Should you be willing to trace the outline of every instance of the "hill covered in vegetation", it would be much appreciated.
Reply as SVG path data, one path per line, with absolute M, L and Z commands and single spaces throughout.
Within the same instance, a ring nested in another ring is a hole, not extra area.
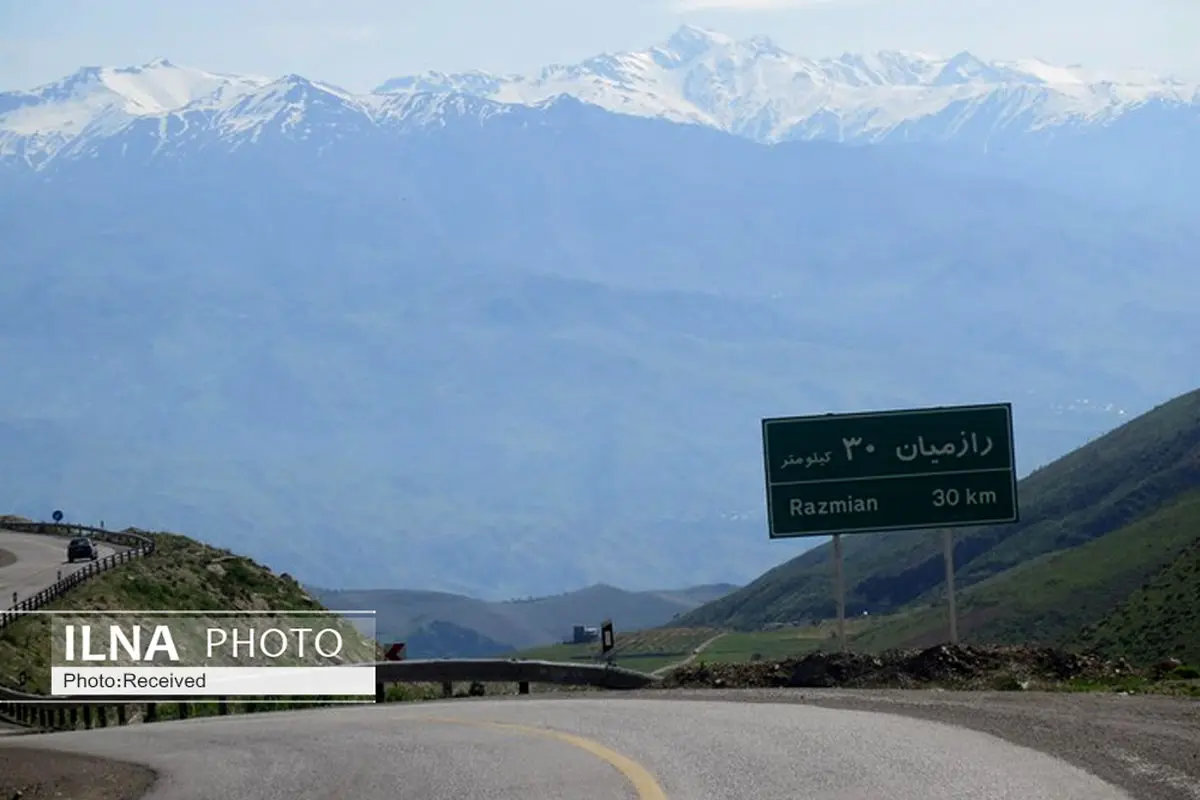
M 177 534 L 135 531 L 154 540 L 154 554 L 130 561 L 82 583 L 45 607 L 49 610 L 66 611 L 140 610 L 149 611 L 277 611 L 318 612 L 326 609 L 291 576 L 275 572 L 249 558 Z M 0 686 L 45 693 L 49 688 L 50 628 L 48 615 L 35 615 L 19 619 L 0 630 Z M 361 658 L 374 657 L 379 651 L 374 642 L 354 636 L 349 622 L 340 622 L 348 645 Z
M 966 641 L 1027 643 L 1040 642 L 1090 644 L 1143 659 L 1158 658 L 1197 647 L 1193 630 L 1198 593 L 1195 573 L 1200 534 L 1200 393 L 1198 389 L 1168 402 L 1026 477 L 1019 483 L 1020 523 L 956 531 L 954 552 L 960 600 L 960 633 Z M 867 626 L 855 640 L 857 648 L 926 646 L 945 637 L 945 586 L 941 531 L 844 536 L 848 616 L 888 614 L 888 624 Z M 743 588 L 685 615 L 676 624 L 753 630 L 781 623 L 799 623 L 833 616 L 831 546 L 826 543 L 770 571 Z

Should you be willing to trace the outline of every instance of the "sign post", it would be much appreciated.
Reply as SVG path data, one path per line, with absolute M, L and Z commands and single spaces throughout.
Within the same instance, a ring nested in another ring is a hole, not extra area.
M 607 656 L 610 651 L 615 647 L 615 640 L 612 621 L 610 619 L 604 621 L 601 626 L 601 637 L 602 655 Z
M 944 559 L 945 563 L 949 621 L 949 640 L 951 644 L 958 644 L 958 633 L 956 603 L 955 574 L 953 532 L 948 528 L 943 531 Z
M 762 426 L 769 534 L 771 540 L 832 534 L 838 599 L 838 630 L 844 646 L 845 613 L 841 535 L 848 534 L 1015 523 L 1019 520 L 1011 403 L 763 419 Z M 953 539 L 947 529 L 944 535 L 951 642 L 958 641 L 954 580 Z
M 844 653 L 848 650 L 846 638 L 845 621 L 845 595 L 842 542 L 840 534 L 835 533 L 832 538 L 835 569 L 835 593 L 837 604 L 837 634 L 839 642 L 840 651 Z

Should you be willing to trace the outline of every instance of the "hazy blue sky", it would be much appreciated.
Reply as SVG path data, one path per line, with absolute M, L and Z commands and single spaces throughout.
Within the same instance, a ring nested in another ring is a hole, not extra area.
M 603 51 L 641 49 L 666 37 L 684 21 L 739 36 L 766 34 L 790 51 L 813 56 L 884 49 L 911 49 L 950 55 L 965 48 L 985 58 L 1041 57 L 1054 62 L 1118 68 L 1140 66 L 1190 77 L 1200 76 L 1200 0 L 198 0 L 0 0 L 0 88 L 25 88 L 64 76 L 82 65 L 132 65 L 163 55 L 176 63 L 223 71 L 276 75 L 295 72 L 358 90 L 371 88 L 387 77 L 426 70 L 528 71 L 550 62 L 572 62 Z

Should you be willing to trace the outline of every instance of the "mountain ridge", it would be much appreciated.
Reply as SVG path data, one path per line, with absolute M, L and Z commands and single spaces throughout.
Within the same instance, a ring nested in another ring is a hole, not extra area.
M 570 638 L 573 625 L 598 626 L 603 619 L 611 619 L 621 631 L 656 627 L 669 622 L 674 617 L 737 588 L 734 584 L 709 584 L 681 588 L 628 591 L 609 584 L 600 583 L 555 595 L 494 601 L 487 601 L 465 595 L 414 590 L 338 590 L 309 587 L 308 592 L 332 609 L 376 608 L 378 636 L 407 641 L 410 658 L 497 655 L 511 650 L 556 643 Z
M 324 108 L 342 124 L 393 128 L 437 126 L 448 106 L 484 118 L 522 107 L 540 108 L 567 96 L 611 112 L 702 125 L 767 144 L 798 139 L 850 142 L 939 142 L 960 140 L 995 147 L 1012 135 L 1088 131 L 1149 114 L 1167 116 L 1169 124 L 1190 126 L 1200 113 L 1200 83 L 1136 72 L 1113 74 L 1048 64 L 1036 59 L 986 62 L 965 51 L 948 58 L 896 50 L 809 60 L 787 52 L 763 36 L 741 40 L 686 25 L 663 42 L 640 51 L 603 54 L 572 65 L 550 65 L 534 75 L 500 75 L 477 71 L 423 74 L 387 79 L 370 92 L 352 92 L 325 82 L 293 74 L 276 77 L 230 74 L 178 66 L 163 57 L 132 67 L 85 67 L 59 80 L 27 90 L 0 93 L 0 158 L 38 169 L 59 157 L 82 157 L 93 143 L 147 119 L 156 121 L 163 139 L 207 123 L 234 145 L 282 116 L 297 122 L 308 103 Z
M 380 95 L 367 101 L 298 75 L 252 81 L 214 95 L 163 60 L 137 73 L 169 86 L 130 99 L 104 84 L 140 77 L 92 70 L 49 102 L 79 129 L 41 149 L 23 133 L 3 145 L 29 157 L 2 159 L 0 239 L 6 242 L 0 368 L 17 391 L 0 394 L 0 446 L 24 468 L 0 487 L 0 500 L 33 515 L 55 507 L 95 520 L 131 515 L 244 548 L 318 584 L 419 586 L 493 597 L 539 594 L 600 581 L 635 587 L 748 579 L 778 556 L 764 532 L 757 420 L 769 415 L 1014 400 L 1021 471 L 1048 460 L 1179 387 L 1198 335 L 1194 227 L 1161 211 L 1134 214 L 1112 206 L 1113 193 L 1065 193 L 998 171 L 963 171 L 944 150 L 801 141 L 766 145 L 710 127 L 615 113 L 564 94 L 533 108 L 457 94 Z M 0 127 L 37 122 L 20 109 L 4 115 Z M 1138 148 L 1126 142 L 1120 159 L 1087 163 L 1128 165 Z M 1087 411 L 1063 410 L 1085 396 Z
M 711 129 L 617 114 L 567 98 L 543 109 L 515 108 L 481 122 L 468 114 L 408 136 L 343 122 L 344 105 L 296 106 L 284 96 L 271 126 L 242 130 L 231 149 L 188 114 L 175 118 L 178 147 L 162 148 L 159 120 L 151 117 L 54 170 L 10 172 L 0 184 L 0 235 L 7 247 L 0 367 L 19 391 L 0 394 L 0 444 L 25 467 L 0 489 L 0 500 L 31 514 L 56 506 L 95 519 L 133 515 L 277 559 L 282 568 L 318 584 L 417 586 L 491 596 L 538 594 L 602 580 L 640 588 L 661 582 L 742 581 L 776 558 L 764 532 L 757 419 L 780 414 L 1014 400 L 1020 469 L 1042 463 L 1176 387 L 1196 325 L 1191 263 L 1195 233 L 998 177 L 963 176 L 931 156 L 807 141 L 768 147 Z M 1086 413 L 1059 409 L 1082 397 L 1100 400 Z M 334 96 L 293 79 L 286 91 Z
M 1025 112 L 1031 130 L 1043 124 L 1069 125 L 1081 114 L 1100 124 L 1154 98 L 1194 104 L 1200 96 L 1200 83 L 1136 70 L 1114 73 L 1059 66 L 1036 59 L 986 62 L 965 50 L 949 57 L 898 50 L 815 59 L 799 57 L 784 50 L 764 35 L 741 40 L 686 24 L 666 41 L 641 51 L 602 54 L 571 65 L 551 65 L 534 74 L 446 73 L 430 72 L 383 81 L 374 92 L 463 92 L 507 103 L 530 104 L 564 93 L 619 113 L 632 113 L 706 125 L 768 143 L 793 139 L 882 140 L 895 133 L 907 138 L 916 119 L 931 116 L 928 106 L 947 117 L 941 139 L 955 132 L 964 115 L 958 105 L 975 102 L 983 111 L 1002 97 L 1004 108 L 995 122 L 1020 124 Z M 1047 90 L 1046 95 L 1028 96 L 1029 87 Z M 907 97 L 895 90 L 910 90 Z

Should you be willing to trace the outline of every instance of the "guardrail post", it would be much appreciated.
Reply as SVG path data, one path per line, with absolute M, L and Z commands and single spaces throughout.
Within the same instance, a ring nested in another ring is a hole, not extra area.
M 179 720 L 188 719 L 190 714 L 190 707 L 188 703 L 184 702 L 176 702 Z
M 442 681 L 442 689 L 443 697 L 448 698 L 453 697 L 453 682 L 449 681 Z
M 218 713 L 220 716 L 228 715 L 229 711 L 227 702 L 225 697 L 219 697 L 217 705 Z
M 146 704 L 144 719 L 146 723 L 157 722 L 157 704 L 152 702 Z
M 108 706 L 102 705 L 97 707 L 97 725 L 101 728 L 106 728 L 108 725 L 108 721 L 109 711 Z
M 116 708 L 117 726 L 125 726 L 127 723 L 125 704 L 117 704 Z
M 61 729 L 66 727 L 66 709 L 60 705 L 54 709 L 56 720 L 55 727 Z
M 376 682 L 376 703 L 386 703 L 386 687 L 384 683 Z
M 73 730 L 78 727 L 79 715 L 79 710 L 77 706 L 72 705 L 69 709 L 70 728 Z
M 82 706 L 82 715 L 85 729 L 92 729 L 92 707 L 89 703 Z
M 518 687 L 518 693 L 521 695 L 528 695 L 530 692 L 530 686 L 528 681 L 520 681 Z

